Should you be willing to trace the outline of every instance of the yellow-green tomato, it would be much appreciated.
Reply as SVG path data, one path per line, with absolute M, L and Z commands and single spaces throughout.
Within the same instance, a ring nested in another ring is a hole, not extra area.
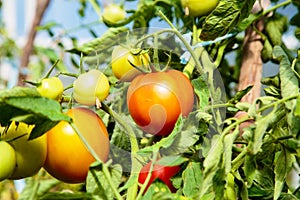
M 37 138 L 32 140 L 28 140 L 31 132 L 34 126 L 32 125 L 28 125 L 22 122 L 18 123 L 12 122 L 7 131 L 3 134 L 2 134 L 1 138 L 9 142 L 10 145 L 14 148 L 16 156 L 16 165 L 15 169 L 13 173 L 9 178 L 14 180 L 16 179 L 20 179 L 32 176 L 36 174 L 41 168 L 43 166 L 46 159 L 47 151 L 47 139 L 45 134 Z
M 73 87 L 74 91 L 73 92 L 73 96 L 76 101 L 81 104 L 90 106 L 95 105 L 97 100 L 102 101 L 108 96 L 110 87 L 108 79 L 101 71 L 94 69 L 80 75 L 74 82 Z
M 51 78 L 46 78 L 41 81 L 41 82 L 37 87 L 37 89 L 41 96 L 42 96 L 53 99 L 58 100 L 62 97 L 63 92 L 64 88 L 62 81 L 57 77 L 49 77 Z
M 16 156 L 15 151 L 11 145 L 5 141 L 0 141 L 0 181 L 1 181 L 10 177 L 13 173 L 15 169 L 16 163 Z
M 207 15 L 215 9 L 219 2 L 219 0 L 181 0 L 182 5 L 185 10 L 186 10 L 186 14 L 187 14 L 194 17 L 199 17 Z
M 114 4 L 110 4 L 104 8 L 103 14 L 102 16 L 104 21 L 110 22 L 112 23 L 116 23 L 126 18 L 126 13 L 124 9 L 118 5 Z
M 133 66 L 136 66 L 142 68 L 146 70 L 149 66 L 150 58 L 148 54 L 148 53 L 143 52 L 145 53 L 134 54 L 128 49 L 124 47 L 120 46 L 116 46 L 113 50 L 112 55 L 112 64 L 111 62 L 113 74 L 119 79 L 122 81 L 128 82 L 134 79 L 136 76 L 141 74 L 141 71 L 140 71 Z

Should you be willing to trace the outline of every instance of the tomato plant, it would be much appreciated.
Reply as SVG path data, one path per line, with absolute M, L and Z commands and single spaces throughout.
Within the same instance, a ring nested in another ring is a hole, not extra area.
M 128 49 L 124 47 L 120 46 L 115 46 L 112 52 L 112 62 L 111 64 L 113 73 L 116 77 L 122 81 L 129 81 L 133 80 L 133 78 L 142 73 L 142 72 L 135 68 L 135 66 L 140 68 L 143 70 L 148 70 L 149 66 L 150 58 L 147 52 L 142 52 L 142 50 L 140 49 L 134 50 L 138 52 L 135 54 Z
M 67 20 L 75 27 L 67 30 L 65 24 L 46 19 L 37 19 L 32 21 L 44 23 L 32 27 L 31 36 L 23 49 L 19 49 L 18 38 L 13 38 L 0 26 L 2 50 L 0 56 L 3 60 L 0 76 L 0 125 L 7 128 L 12 120 L 28 124 L 32 130 L 28 131 L 29 140 L 23 143 L 29 148 L 29 143 L 46 136 L 55 138 L 55 142 L 48 142 L 47 148 L 51 149 L 51 167 L 54 178 L 45 173 L 26 178 L 25 188 L 18 197 L 22 199 L 104 199 L 111 200 L 190 199 L 264 199 L 268 200 L 291 199 L 300 199 L 299 169 L 300 163 L 300 98 L 299 81 L 300 74 L 299 29 L 300 4 L 298 0 L 272 0 L 268 1 L 248 0 L 210 0 L 144 0 L 138 1 L 128 0 L 115 3 L 123 9 L 121 15 L 114 11 L 106 16 L 104 8 L 110 4 L 104 1 L 68 1 L 65 11 L 79 13 L 80 20 Z M 26 83 L 34 83 L 25 79 L 41 80 L 53 73 L 69 86 L 64 88 L 63 97 L 60 101 L 42 97 L 34 87 L 27 87 Z M 37 45 L 31 46 L 36 31 L 45 31 L 52 46 Z M 3 72 L 9 72 L 6 62 L 20 60 L 19 77 L 7 78 Z M 149 187 L 142 179 L 150 170 L 141 169 L 145 160 L 155 164 Z M 100 115 L 108 131 L 97 131 L 101 137 L 91 135 L 92 139 L 85 139 L 95 128 Z M 85 106 L 76 111 L 82 119 L 73 118 L 63 112 L 77 106 Z M 69 133 L 73 136 L 77 132 L 81 139 L 74 140 L 57 134 Z M 6 199 L 2 192 L 2 185 L 12 181 L 2 181 L 0 187 L 0 199 Z M 11 14 L 16 13 L 7 9 L 8 1 L 2 5 L 4 10 Z M 181 167 L 173 169 L 163 169 L 175 165 Z M 19 87 L 11 88 L 17 79 Z M 84 182 L 74 186 L 62 182 L 75 183 Z M 40 12 L 34 16 L 40 17 L 42 9 L 36 9 Z M 42 8 L 41 1 L 37 1 L 38 8 Z M 49 11 L 50 15 L 63 13 Z M 26 161 L 34 163 L 28 155 Z M 156 164 L 162 165 L 158 170 Z M 73 164 L 77 159 L 80 163 Z M 96 146 L 94 141 L 100 141 Z
M 47 137 L 47 156 L 44 167 L 52 176 L 62 181 L 69 183 L 76 183 L 85 182 L 89 168 L 89 166 L 96 160 L 86 147 L 76 132 L 68 122 L 62 121 L 46 133 Z M 74 124 L 79 131 L 96 153 L 99 158 L 104 162 L 108 159 L 109 149 L 110 148 L 108 134 L 105 125 L 96 113 L 86 108 L 81 108 L 79 107 L 68 110 L 67 114 L 74 120 Z
M 48 78 L 44 78 L 41 82 L 41 83 L 37 85 L 37 89 L 40 94 L 45 97 L 57 100 L 59 100 L 62 96 L 64 88 L 62 81 L 57 77 L 52 77 Z
M 79 76 L 74 82 L 73 86 L 74 90 L 73 94 L 74 98 L 77 102 L 82 104 L 85 105 L 94 105 L 96 104 L 96 100 L 102 101 L 108 96 L 110 87 L 109 82 L 106 76 L 101 71 L 94 69 L 80 75 Z
M 181 0 L 182 7 L 185 9 L 186 9 L 187 14 L 192 16 L 194 17 L 198 17 L 202 16 L 207 15 L 214 9 L 215 9 L 219 2 L 219 0 Z
M 116 23 L 126 18 L 126 13 L 124 9 L 118 5 L 114 4 L 109 4 L 108 6 L 104 7 L 104 10 L 102 16 L 104 21 L 113 22 L 111 23 Z
M 127 103 L 130 114 L 136 123 L 146 132 L 154 135 L 165 136 L 171 133 L 180 114 L 183 116 L 187 116 L 192 110 L 194 103 L 194 95 L 193 88 L 188 78 L 183 73 L 176 70 L 168 70 L 163 72 L 157 72 L 140 75 L 133 80 L 128 88 L 127 97 Z
M 180 170 L 181 169 L 180 166 L 163 166 L 158 164 L 154 164 L 153 169 L 151 172 L 150 180 L 149 181 L 146 187 L 145 192 L 153 182 L 158 179 L 165 183 L 172 192 L 176 192 L 176 187 L 175 189 L 171 181 L 171 178 L 177 174 Z M 140 184 L 144 184 L 149 173 L 151 168 L 152 162 L 150 162 L 145 165 L 142 168 L 139 174 L 138 181 Z

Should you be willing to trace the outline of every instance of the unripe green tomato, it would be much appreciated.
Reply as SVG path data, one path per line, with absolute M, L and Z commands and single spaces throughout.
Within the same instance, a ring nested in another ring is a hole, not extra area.
M 110 4 L 104 8 L 103 14 L 102 16 L 104 21 L 110 22 L 112 23 L 116 23 L 126 18 L 126 13 L 124 9 L 118 5 L 114 4 Z
M 141 74 L 142 72 L 135 68 L 133 67 L 136 66 L 142 68 L 146 70 L 149 66 L 150 58 L 148 54 L 149 53 L 144 53 L 138 54 L 136 55 L 131 53 L 130 50 L 124 47 L 120 46 L 116 46 L 113 50 L 112 55 L 112 64 L 111 62 L 112 68 L 113 74 L 114 74 L 116 78 L 120 79 L 122 81 L 129 82 L 133 80 L 136 76 Z M 131 65 L 133 64 L 134 66 Z
M 219 0 L 181 0 L 181 3 L 184 9 L 188 9 L 188 14 L 191 16 L 195 17 L 199 17 L 207 15 L 215 9 L 219 2 Z
M 58 100 L 62 97 L 63 92 L 64 88 L 62 81 L 57 77 L 49 77 L 51 78 L 46 78 L 41 81 L 40 85 L 37 86 L 37 90 L 40 94 L 42 96 L 53 99 Z
M 96 105 L 96 102 L 97 98 L 100 102 L 102 101 L 108 96 L 110 87 L 108 79 L 101 71 L 94 69 L 82 74 L 74 81 L 73 88 L 74 89 L 73 96 L 76 101 L 81 104 L 90 106 L 95 105 Z
M 16 163 L 16 156 L 15 151 L 11 145 L 5 141 L 0 141 L 0 153 L 1 151 L 0 160 L 0 181 L 1 181 L 10 177 L 13 173 L 15 169 Z
M 20 179 L 32 176 L 36 174 L 41 168 L 44 164 L 46 158 L 47 152 L 47 141 L 46 134 L 32 140 L 28 140 L 31 132 L 34 126 L 25 124 L 21 122 L 17 123 L 13 121 L 5 134 L 2 134 L 1 138 L 9 142 L 10 145 L 14 148 L 16 156 L 16 164 L 15 169 L 13 173 L 9 178 L 14 180 L 16 179 Z M 1 127 L 2 132 L 5 127 Z

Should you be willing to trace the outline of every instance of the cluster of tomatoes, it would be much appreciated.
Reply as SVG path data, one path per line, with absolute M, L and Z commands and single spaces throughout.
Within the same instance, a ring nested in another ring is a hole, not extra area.
M 85 182 L 90 165 L 96 160 L 95 155 L 104 162 L 108 160 L 110 148 L 109 134 L 103 122 L 96 112 L 92 110 L 87 106 L 101 106 L 101 101 L 105 100 L 109 94 L 110 86 L 108 78 L 100 70 L 92 69 L 79 75 L 73 84 L 73 97 L 75 101 L 86 107 L 74 107 L 65 113 L 74 120 L 72 124 L 62 121 L 46 133 L 36 139 L 27 140 L 33 127 L 21 122 L 19 123 L 13 122 L 7 127 L 1 127 L 0 153 L 0 181 L 6 179 L 19 179 L 35 175 L 42 167 L 52 176 L 64 182 L 71 183 Z M 173 69 L 157 70 L 151 64 L 151 60 L 147 51 L 139 49 L 134 51 L 122 46 L 116 46 L 112 53 L 112 73 L 122 82 L 130 82 L 127 92 L 127 105 L 129 113 L 139 128 L 146 133 L 162 137 L 168 136 L 172 131 L 179 116 L 186 116 L 192 111 L 194 104 L 194 91 L 190 81 L 182 72 Z M 57 77 L 50 77 L 42 80 L 37 86 L 37 90 L 42 96 L 56 100 L 61 100 L 64 89 L 62 81 Z M 152 175 L 146 188 L 157 179 L 161 179 L 172 191 L 176 190 L 169 179 L 181 170 L 179 166 L 162 166 L 154 163 Z M 199 1 L 188 1 L 182 0 L 182 4 L 189 15 L 194 16 L 205 15 L 217 5 L 218 1 L 212 1 L 202 10 L 197 8 Z M 107 8 L 103 14 L 103 20 L 109 22 L 116 22 L 126 18 L 126 12 L 120 7 L 114 5 Z M 142 185 L 148 176 L 152 163 L 151 161 L 141 169 L 138 180 Z M 91 154 L 85 143 L 92 148 L 95 154 Z M 84 136 L 85 144 L 79 136 L 78 131 L 83 138 Z

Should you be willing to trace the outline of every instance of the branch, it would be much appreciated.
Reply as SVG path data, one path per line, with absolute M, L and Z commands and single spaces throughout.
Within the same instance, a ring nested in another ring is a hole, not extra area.
M 37 3 L 35 15 L 32 25 L 31 29 L 30 29 L 27 41 L 24 47 L 23 46 L 22 53 L 20 63 L 20 67 L 18 81 L 18 85 L 20 86 L 24 86 L 26 82 L 22 82 L 26 79 L 27 75 L 27 69 L 29 62 L 30 56 L 32 53 L 34 42 L 34 40 L 36 36 L 37 30 L 36 31 L 37 26 L 39 26 L 46 10 L 50 2 L 50 0 L 37 0 Z
M 261 40 L 261 36 L 250 26 L 246 31 L 245 35 L 243 51 L 242 64 L 240 72 L 239 83 L 238 90 L 242 90 L 250 85 L 254 85 L 251 91 L 243 97 L 241 101 L 244 102 L 252 103 L 256 98 L 260 97 L 261 91 L 262 66 L 263 63 L 261 57 L 261 52 L 263 48 L 263 44 Z M 262 18 L 254 25 L 259 32 L 262 32 L 264 28 L 264 18 Z M 266 8 L 269 4 L 269 0 L 263 0 L 262 3 L 262 8 Z M 254 13 L 260 10 L 260 7 L 258 10 L 258 3 L 253 9 Z

